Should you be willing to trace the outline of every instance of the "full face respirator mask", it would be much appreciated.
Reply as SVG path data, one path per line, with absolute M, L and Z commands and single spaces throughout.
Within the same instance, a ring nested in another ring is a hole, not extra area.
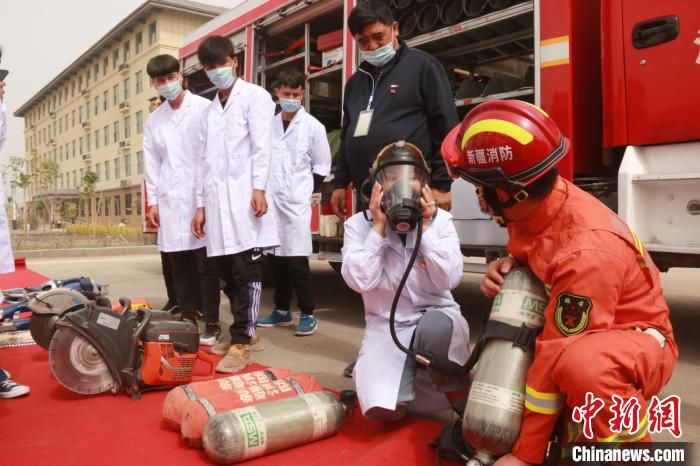
M 368 206 L 374 182 L 381 184 L 383 194 L 381 208 L 387 217 L 389 228 L 398 233 L 406 233 L 414 230 L 421 221 L 423 213 L 420 201 L 423 187 L 428 183 L 429 170 L 423 158 L 421 151 L 415 145 L 400 141 L 382 149 L 376 159 L 370 177 L 363 183 L 362 192 L 365 202 Z

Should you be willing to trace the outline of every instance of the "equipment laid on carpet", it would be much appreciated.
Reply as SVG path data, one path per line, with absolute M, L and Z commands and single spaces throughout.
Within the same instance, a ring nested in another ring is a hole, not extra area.
M 116 313 L 109 308 L 101 308 L 89 302 L 82 309 L 68 313 L 55 322 L 55 331 L 49 347 L 49 361 L 51 370 L 58 381 L 71 391 L 82 394 L 95 394 L 107 391 L 127 393 L 138 399 L 142 391 L 189 383 L 194 380 L 212 379 L 216 371 L 213 356 L 199 349 L 199 330 L 194 322 L 174 320 L 168 312 L 140 309 L 135 312 Z M 197 359 L 210 365 L 208 375 L 195 376 L 192 372 Z M 155 321 L 154 316 L 166 318 Z
M 312 376 L 305 374 L 298 374 L 285 378 L 257 384 L 253 383 L 249 387 L 236 390 L 232 388 L 237 385 L 241 386 L 244 379 L 253 380 L 246 373 L 236 379 L 223 381 L 221 378 L 204 383 L 215 384 L 228 388 L 228 390 L 218 392 L 206 397 L 201 397 L 195 401 L 190 400 L 185 404 L 181 424 L 181 434 L 187 445 L 196 448 L 202 448 L 202 436 L 208 421 L 219 413 L 271 401 L 298 396 L 308 393 L 324 390 L 321 384 Z M 264 376 L 259 378 L 264 381 Z
M 343 425 L 346 407 L 337 398 L 334 394 L 327 392 L 315 392 L 294 397 L 272 401 L 253 406 L 241 408 L 216 415 L 210 419 L 204 430 L 203 437 L 204 450 L 210 459 L 218 463 L 234 463 L 283 450 L 334 435 Z
M 2 441 L 13 448 L 3 449 L 2 466 L 82 466 L 95 463 L 101 466 L 145 465 L 152 466 L 198 466 L 212 464 L 203 450 L 190 448 L 160 420 L 167 391 L 144 392 L 141 400 L 133 401 L 126 397 L 106 394 L 85 397 L 65 389 L 52 377 L 44 350 L 36 346 L 0 349 L 1 366 L 11 371 L 13 379 L 32 388 L 29 396 L 0 404 L 2 423 L 9 427 L 3 431 Z M 346 418 L 342 429 L 333 436 L 305 445 L 247 461 L 246 466 L 292 465 L 319 466 L 337 465 L 348 466 L 400 465 L 434 466 L 435 452 L 426 445 L 442 428 L 438 422 L 410 417 L 396 423 L 369 421 L 358 413 Z M 266 368 L 252 363 L 247 369 L 256 372 Z
M 0 335 L 0 348 L 6 348 L 24 346 L 34 345 L 34 341 L 29 331 L 27 330 L 21 330 L 17 331 L 1 332 Z
M 169 391 L 163 404 L 163 418 L 168 426 L 176 431 L 180 431 L 181 424 L 186 404 L 190 401 L 195 401 L 201 398 L 209 398 L 219 393 L 234 390 L 249 389 L 254 385 L 269 383 L 282 378 L 292 376 L 293 372 L 287 369 L 277 368 L 269 368 L 262 371 L 247 373 L 244 378 L 239 374 L 216 379 L 212 381 L 194 383 L 177 387 Z

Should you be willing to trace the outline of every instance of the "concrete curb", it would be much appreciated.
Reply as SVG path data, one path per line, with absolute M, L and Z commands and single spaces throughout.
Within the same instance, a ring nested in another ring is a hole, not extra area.
M 42 258 L 82 257 L 118 256 L 123 255 L 152 254 L 158 254 L 158 246 L 154 245 L 147 246 L 112 247 L 92 248 L 59 249 L 47 250 L 13 251 L 14 257 L 25 257 L 29 259 Z

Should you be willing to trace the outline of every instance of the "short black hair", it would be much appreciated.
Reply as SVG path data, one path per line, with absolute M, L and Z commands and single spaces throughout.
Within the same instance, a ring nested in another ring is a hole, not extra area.
M 294 89 L 300 87 L 303 89 L 305 84 L 305 77 L 298 69 L 291 67 L 283 69 L 279 72 L 272 86 L 273 89 L 278 89 L 284 86 Z
M 381 0 L 368 0 L 359 4 L 352 9 L 348 19 L 348 24 L 350 31 L 353 36 L 361 32 L 364 27 L 369 24 L 380 22 L 385 25 L 391 26 L 395 20 L 393 13 L 388 4 Z
M 235 50 L 233 44 L 228 38 L 221 36 L 210 36 L 200 44 L 197 52 L 200 63 L 204 66 L 210 66 L 219 64 L 225 61 L 227 57 L 235 58 Z
M 180 62 L 174 57 L 167 54 L 161 54 L 150 59 L 147 65 L 147 73 L 151 79 L 158 77 L 170 75 L 168 74 L 180 71 Z
M 526 188 L 528 194 L 528 198 L 535 200 L 543 200 L 552 190 L 559 174 L 558 168 L 555 166 Z

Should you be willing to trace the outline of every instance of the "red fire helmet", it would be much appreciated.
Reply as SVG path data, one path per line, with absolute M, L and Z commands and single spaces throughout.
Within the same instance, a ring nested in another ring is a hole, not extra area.
M 479 104 L 467 114 L 463 121 L 449 132 L 442 144 L 442 153 L 450 173 L 454 178 L 461 177 L 478 186 L 504 189 L 512 193 L 524 188 L 539 178 L 556 164 L 568 151 L 569 143 L 555 123 L 544 110 L 527 102 L 512 100 L 495 100 Z

